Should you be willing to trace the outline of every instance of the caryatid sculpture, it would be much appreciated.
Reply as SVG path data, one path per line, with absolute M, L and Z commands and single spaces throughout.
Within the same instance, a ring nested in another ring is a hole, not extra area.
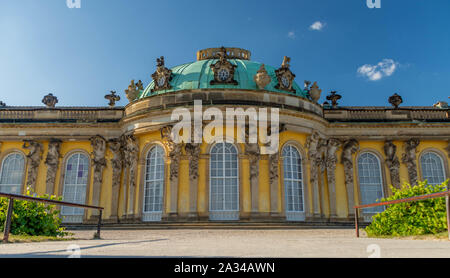
M 36 189 L 36 183 L 38 170 L 40 162 L 42 158 L 43 152 L 43 147 L 41 143 L 35 141 L 29 140 L 25 140 L 22 148 L 29 149 L 29 152 L 27 156 L 28 171 L 27 172 L 27 187 L 33 191 L 37 190 Z
M 62 141 L 58 139 L 51 139 L 48 145 L 48 149 L 47 156 L 45 162 L 45 163 L 47 167 L 46 186 L 46 194 L 50 195 L 54 194 L 54 189 L 56 176 L 59 164 L 60 156 L 60 151 L 61 143 Z

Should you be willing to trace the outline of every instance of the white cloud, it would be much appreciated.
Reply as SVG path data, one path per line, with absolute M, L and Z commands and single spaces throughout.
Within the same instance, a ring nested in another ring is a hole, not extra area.
M 383 59 L 382 61 L 375 65 L 366 64 L 360 67 L 359 67 L 357 71 L 359 75 L 364 76 L 367 78 L 372 81 L 377 81 L 385 77 L 390 76 L 395 72 L 399 64 L 400 63 L 398 63 L 391 59 Z
M 294 31 L 290 31 L 290 33 L 289 31 L 287 36 L 289 37 L 287 38 L 294 39 L 296 38 L 296 35 Z
M 323 29 L 325 27 L 325 23 L 319 22 L 321 21 L 317 21 L 313 23 L 309 28 L 311 30 L 319 31 Z

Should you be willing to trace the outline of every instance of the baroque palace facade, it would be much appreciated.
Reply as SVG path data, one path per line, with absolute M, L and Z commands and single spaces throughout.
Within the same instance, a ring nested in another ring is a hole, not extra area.
M 197 53 L 197 61 L 166 69 L 164 57 L 157 59 L 157 67 L 147 87 L 133 80 L 125 92 L 130 103 L 124 107 L 116 107 L 114 102 L 120 99 L 114 92 L 104 97 L 111 101 L 106 107 L 57 107 L 57 97 L 50 94 L 44 97 L 42 107 L 12 107 L 0 102 L 0 192 L 23 194 L 28 188 L 40 195 L 47 194 L 62 196 L 67 201 L 103 206 L 105 223 L 126 223 L 204 221 L 342 222 L 353 220 L 355 204 L 371 203 L 391 194 L 389 184 L 398 187 L 404 182 L 414 183 L 427 179 L 429 183 L 441 183 L 449 177 L 450 125 L 448 104 L 442 101 L 433 106 L 403 107 L 401 97 L 396 94 L 389 99 L 390 107 L 345 107 L 337 104 L 341 96 L 334 92 L 327 96 L 328 103 L 318 104 L 321 92 L 317 84 L 306 81 L 302 87 L 298 86 L 289 65 L 291 58 L 285 57 L 281 66 L 277 68 L 251 61 L 249 50 L 222 47 L 202 50 Z M 235 143 L 232 137 L 218 143 L 176 143 L 170 135 L 175 123 L 171 118 L 173 110 L 182 107 L 193 110 L 194 100 L 202 100 L 204 109 L 214 107 L 222 111 L 228 108 L 279 108 L 279 144 L 277 152 L 269 154 L 261 153 L 261 143 Z M 97 212 L 65 207 L 61 211 L 66 223 L 89 223 L 95 220 Z M 363 216 L 366 220 L 378 210 L 365 210 Z

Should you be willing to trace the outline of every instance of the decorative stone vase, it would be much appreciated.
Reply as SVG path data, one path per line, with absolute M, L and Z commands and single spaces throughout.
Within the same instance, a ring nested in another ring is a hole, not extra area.
M 314 82 L 309 91 L 309 95 L 310 95 L 312 101 L 317 103 L 317 102 L 320 98 L 322 90 L 318 88 L 317 82 Z
M 255 76 L 254 75 L 254 80 L 260 90 L 263 90 L 271 81 L 271 79 L 266 70 L 264 65 L 263 63 Z

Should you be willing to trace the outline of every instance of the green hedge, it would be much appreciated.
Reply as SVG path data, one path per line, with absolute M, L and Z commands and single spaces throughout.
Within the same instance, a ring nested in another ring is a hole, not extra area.
M 59 216 L 60 211 L 56 209 L 56 205 L 49 205 L 44 203 L 18 200 L 14 200 L 14 206 L 11 224 L 11 234 L 16 235 L 45 236 L 64 236 L 68 234 L 62 226 L 61 228 L 61 220 Z M 0 198 L 0 228 L 3 232 L 7 213 L 8 205 L 8 198 Z M 36 197 L 55 200 L 61 200 L 61 197 L 44 195 Z M 26 196 L 34 196 L 32 192 L 27 191 Z
M 373 221 L 365 230 L 369 236 L 406 236 L 432 234 L 438 234 L 447 230 L 446 209 L 446 204 L 445 197 L 437 198 L 413 202 L 396 204 L 387 206 L 385 211 L 373 216 Z M 399 189 L 391 187 L 393 193 L 390 197 L 381 199 L 381 201 L 389 201 L 407 198 L 422 195 L 446 191 L 448 180 L 440 185 L 429 185 L 426 181 L 420 182 L 415 186 L 411 186 L 406 183 Z

